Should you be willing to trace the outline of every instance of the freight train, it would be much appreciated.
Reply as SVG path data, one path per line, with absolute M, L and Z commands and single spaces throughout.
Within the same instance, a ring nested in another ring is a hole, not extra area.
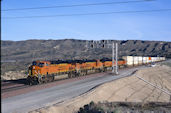
M 29 85 L 38 84 L 49 82 L 56 80 L 68 78 L 71 78 L 80 76 L 84 76 L 88 74 L 95 73 L 106 72 L 104 71 L 111 70 L 112 68 L 112 60 L 110 59 L 104 58 L 100 60 L 68 60 L 64 61 L 60 60 L 54 61 L 42 61 L 36 60 L 38 61 L 33 61 L 31 67 L 30 65 L 28 70 L 29 74 L 27 78 L 27 81 Z M 125 56 L 118 60 L 118 66 L 121 67 L 131 66 L 145 64 L 149 63 L 154 62 L 165 60 L 165 58 L 163 57 L 149 57 Z M 114 64 L 116 63 L 115 61 Z

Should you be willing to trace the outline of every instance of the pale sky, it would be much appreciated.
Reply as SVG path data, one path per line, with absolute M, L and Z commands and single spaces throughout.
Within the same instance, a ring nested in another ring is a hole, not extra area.
M 62 39 L 76 39 L 99 40 L 104 39 L 127 40 L 146 40 L 167 41 L 171 41 L 171 10 L 158 12 L 129 13 L 118 13 L 99 15 L 93 15 L 71 16 L 60 16 L 44 18 L 14 18 L 8 19 L 3 17 L 16 17 L 39 16 L 71 14 L 94 13 L 132 11 L 150 10 L 167 9 L 171 8 L 171 0 L 157 0 L 153 1 L 146 2 L 128 3 L 114 4 L 91 6 L 69 7 L 56 8 L 29 10 L 20 10 L 2 11 L 2 36 L 1 40 L 12 40 L 16 41 L 32 39 L 55 39 L 53 40 Z M 58 6 L 65 5 L 97 3 L 111 2 L 115 2 L 132 1 L 130 0 L 70 0 L 2 0 L 2 10 L 8 9 L 25 8 L 53 6 Z M 139 1 L 137 0 L 131 0 L 134 1 Z

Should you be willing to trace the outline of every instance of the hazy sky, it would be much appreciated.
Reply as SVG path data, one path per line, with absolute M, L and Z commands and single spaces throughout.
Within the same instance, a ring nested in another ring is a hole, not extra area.
M 167 9 L 171 8 L 171 0 L 157 0 L 155 1 L 143 2 L 133 3 L 115 4 L 105 5 L 91 6 L 69 7 L 64 7 L 47 9 L 25 10 L 20 10 L 2 11 L 2 40 L 16 40 L 14 41 L 33 39 L 72 39 L 85 39 L 92 40 L 90 39 L 98 40 L 103 39 L 130 40 L 148 40 L 171 41 L 171 11 L 155 12 L 133 13 L 118 13 L 102 15 L 70 16 L 60 16 L 44 18 L 18 18 L 8 19 L 3 17 L 40 16 L 52 15 L 69 14 L 92 13 L 114 12 L 121 11 L 135 11 L 146 10 Z M 8 9 L 23 8 L 37 7 L 52 6 L 69 5 L 76 4 L 99 3 L 110 2 L 133 1 L 139 1 L 137 0 L 2 0 L 2 10 Z

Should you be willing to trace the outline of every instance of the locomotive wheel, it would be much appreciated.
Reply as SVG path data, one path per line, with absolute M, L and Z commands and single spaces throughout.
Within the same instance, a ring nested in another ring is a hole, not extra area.
M 53 74 L 50 78 L 50 82 L 54 81 L 54 77 Z
M 48 79 L 46 75 L 43 79 L 43 83 L 47 83 L 48 81 Z
M 89 74 L 88 73 L 86 69 L 85 75 Z
M 26 80 L 26 84 L 30 85 L 30 77 L 28 76 Z
M 104 67 L 103 72 L 106 72 L 107 69 L 105 68 Z
M 101 69 L 98 69 L 99 74 L 101 71 Z
M 37 85 L 39 82 L 38 83 L 38 78 L 37 77 L 33 77 L 33 85 Z
M 28 81 L 28 85 L 31 85 L 29 86 L 33 85 L 33 81 L 29 80 L 31 81 Z
M 31 80 L 26 83 L 31 86 L 32 85 L 33 85 Z
M 78 73 L 74 72 L 73 71 L 72 78 L 76 77 L 76 74 Z
M 51 82 L 53 81 L 53 76 L 52 75 L 50 76 L 48 81 Z
M 81 75 L 82 74 L 78 73 L 77 72 L 76 77 Z
M 69 71 L 68 76 L 68 78 L 72 78 L 72 75 Z
M 27 77 L 27 84 L 29 85 L 33 85 L 34 82 L 32 77 L 28 76 L 30 77 Z
M 38 79 L 38 84 L 42 84 L 42 80 L 40 79 Z

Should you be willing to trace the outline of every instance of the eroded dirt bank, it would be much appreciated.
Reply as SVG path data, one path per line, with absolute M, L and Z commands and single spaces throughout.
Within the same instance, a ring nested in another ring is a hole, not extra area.
M 5 73 L 2 75 L 1 76 L 1 80 L 14 80 L 27 78 L 27 75 L 26 75 L 24 70 L 20 71 L 9 71 Z
M 164 66 L 159 66 L 146 68 L 138 71 L 132 76 L 124 78 L 104 84 L 85 94 L 70 100 L 66 101 L 62 103 L 32 111 L 31 113 L 70 113 L 80 110 L 78 109 L 86 104 L 88 104 L 92 101 L 96 102 L 96 103 L 100 101 L 103 102 L 107 101 L 110 102 L 120 101 L 121 102 L 144 102 L 142 103 L 151 102 L 169 102 L 171 98 L 169 94 L 166 93 L 171 93 L 171 67 L 169 67 L 162 65 Z M 136 76 L 140 77 L 158 87 L 155 87 L 140 79 Z M 157 88 L 161 88 L 163 90 L 161 90 Z

